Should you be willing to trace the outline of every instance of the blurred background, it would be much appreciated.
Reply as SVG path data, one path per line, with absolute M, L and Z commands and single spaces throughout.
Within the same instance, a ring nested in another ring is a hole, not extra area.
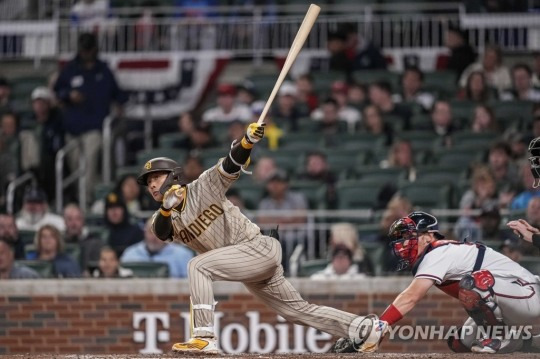
M 280 90 L 267 119 L 266 139 L 252 151 L 252 176 L 242 174 L 227 196 L 266 231 L 278 225 L 287 275 L 318 279 L 394 275 L 395 262 L 385 237 L 391 223 L 416 208 L 436 214 L 446 238 L 482 241 L 538 273 L 538 251 L 516 238 L 505 225 L 509 219 L 524 218 L 537 227 L 540 223 L 540 189 L 533 189 L 527 151 L 529 141 L 540 134 L 540 2 L 535 0 L 417 1 L 369 1 L 336 0 L 320 2 L 321 13 L 302 51 Z M 242 136 L 248 123 L 258 119 L 309 4 L 305 1 L 147 0 L 0 0 L 0 251 L 13 251 L 13 261 L 6 261 L 0 269 L 5 274 L 15 265 L 28 267 L 28 277 L 185 277 L 187 261 L 194 255 L 182 245 L 162 243 L 153 236 L 145 222 L 158 206 L 134 180 L 147 159 L 164 155 L 180 162 L 190 182 L 228 153 L 232 141 Z

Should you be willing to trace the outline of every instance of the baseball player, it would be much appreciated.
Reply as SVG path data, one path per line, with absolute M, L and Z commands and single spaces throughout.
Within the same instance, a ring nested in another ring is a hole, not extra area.
M 458 299 L 469 316 L 458 336 L 449 338 L 448 345 L 454 352 L 495 353 L 507 353 L 522 349 L 524 341 L 520 339 L 509 339 L 504 336 L 481 337 L 489 328 L 532 324 L 540 315 L 540 279 L 507 257 L 481 244 L 448 240 L 439 232 L 437 219 L 430 214 L 423 212 L 412 212 L 407 216 L 394 222 L 389 231 L 390 244 L 399 260 L 398 270 L 411 268 L 414 278 L 412 282 L 380 316 L 380 320 L 392 325 L 396 323 L 416 305 L 434 285 L 445 293 Z M 376 350 L 385 333 L 385 331 L 373 334 L 380 339 L 370 350 Z M 535 345 L 531 340 L 527 345 Z
M 531 243 L 538 248 L 540 248 L 540 230 L 532 226 L 526 221 L 523 219 L 518 219 L 520 220 L 511 221 L 507 224 L 519 237 Z M 540 187 L 540 137 L 535 137 L 530 143 L 528 149 L 530 156 L 529 158 L 532 174 L 534 178 L 533 187 L 534 188 Z
M 214 311 L 216 304 L 213 293 L 212 281 L 241 281 L 250 292 L 291 322 L 313 327 L 336 336 L 349 337 L 358 328 L 354 338 L 362 345 L 366 344 L 363 339 L 367 333 L 378 321 L 375 315 L 362 317 L 332 308 L 307 303 L 285 278 L 281 264 L 282 251 L 278 240 L 261 234 L 260 228 L 243 215 L 225 196 L 227 190 L 239 176 L 242 169 L 248 164 L 252 147 L 264 137 L 264 126 L 253 123 L 248 126 L 247 132 L 241 141 L 234 141 L 227 157 L 220 159 L 216 165 L 207 170 L 196 180 L 188 184 L 182 181 L 181 170 L 175 161 L 162 157 L 152 159 L 145 164 L 137 182 L 147 187 L 154 200 L 163 203 L 153 216 L 153 230 L 160 239 L 182 243 L 199 254 L 189 262 L 188 269 L 191 301 L 192 335 L 188 342 L 174 344 L 172 350 L 176 352 L 212 354 L 218 353 L 214 327 Z

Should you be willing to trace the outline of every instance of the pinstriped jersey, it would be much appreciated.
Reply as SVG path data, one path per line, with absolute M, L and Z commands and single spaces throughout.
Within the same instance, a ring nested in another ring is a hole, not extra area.
M 174 209 L 171 213 L 171 218 L 173 229 L 173 241 L 185 245 L 199 253 L 203 253 L 214 249 L 249 241 L 260 233 L 260 228 L 240 212 L 239 208 L 233 205 L 225 196 L 227 190 L 240 174 L 233 175 L 226 173 L 222 168 L 220 159 L 219 163 L 202 173 L 198 179 L 187 185 L 184 200 L 180 209 Z

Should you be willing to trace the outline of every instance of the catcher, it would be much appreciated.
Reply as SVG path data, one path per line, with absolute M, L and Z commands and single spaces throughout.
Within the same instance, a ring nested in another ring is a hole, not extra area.
M 390 244 L 399 260 L 398 270 L 411 269 L 414 276 L 412 283 L 393 302 L 380 317 L 380 321 L 392 325 L 396 323 L 416 305 L 433 285 L 459 301 L 469 316 L 458 336 L 449 338 L 448 345 L 455 352 L 494 353 L 506 353 L 526 349 L 528 345 L 535 347 L 534 340 L 510 339 L 503 337 L 482 337 L 488 330 L 479 331 L 478 327 L 508 326 L 533 324 L 536 319 L 540 317 L 540 279 L 507 257 L 481 244 L 447 240 L 438 230 L 438 223 L 436 217 L 424 212 L 412 212 L 407 216 L 394 222 L 389 231 Z M 341 339 L 335 344 L 336 350 L 346 352 L 351 345 L 346 339 Z M 378 337 L 378 341 L 371 350 L 376 350 L 386 331 L 381 331 L 367 341 L 374 342 Z
M 291 322 L 312 327 L 339 337 L 355 337 L 360 347 L 375 344 L 365 340 L 369 331 L 379 326 L 375 315 L 362 317 L 332 308 L 307 303 L 285 278 L 281 264 L 282 251 L 278 239 L 261 234 L 260 228 L 243 215 L 225 196 L 226 191 L 239 176 L 242 169 L 248 164 L 252 147 L 264 137 L 264 125 L 249 124 L 246 135 L 239 141 L 234 141 L 228 156 L 219 160 L 217 164 L 204 172 L 197 180 L 187 184 L 182 180 L 182 172 L 175 161 L 162 157 L 152 159 L 145 164 L 138 178 L 138 183 L 147 187 L 154 200 L 163 203 L 153 216 L 153 230 L 160 239 L 166 241 L 170 240 L 184 244 L 199 254 L 188 263 L 188 276 L 190 285 L 192 334 L 189 342 L 173 344 L 174 352 L 212 354 L 219 353 L 214 328 L 214 311 L 216 304 L 213 293 L 212 281 L 241 281 L 250 292 Z

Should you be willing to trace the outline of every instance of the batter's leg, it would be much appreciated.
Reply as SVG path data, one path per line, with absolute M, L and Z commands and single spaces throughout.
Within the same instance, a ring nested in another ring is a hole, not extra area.
M 290 322 L 315 328 L 338 337 L 350 338 L 353 333 L 349 333 L 349 329 L 353 321 L 360 322 L 363 317 L 333 308 L 311 304 L 304 300 L 298 292 L 284 276 L 282 267 L 280 266 L 272 278 L 266 281 L 258 283 L 245 283 L 248 290 L 265 303 Z

